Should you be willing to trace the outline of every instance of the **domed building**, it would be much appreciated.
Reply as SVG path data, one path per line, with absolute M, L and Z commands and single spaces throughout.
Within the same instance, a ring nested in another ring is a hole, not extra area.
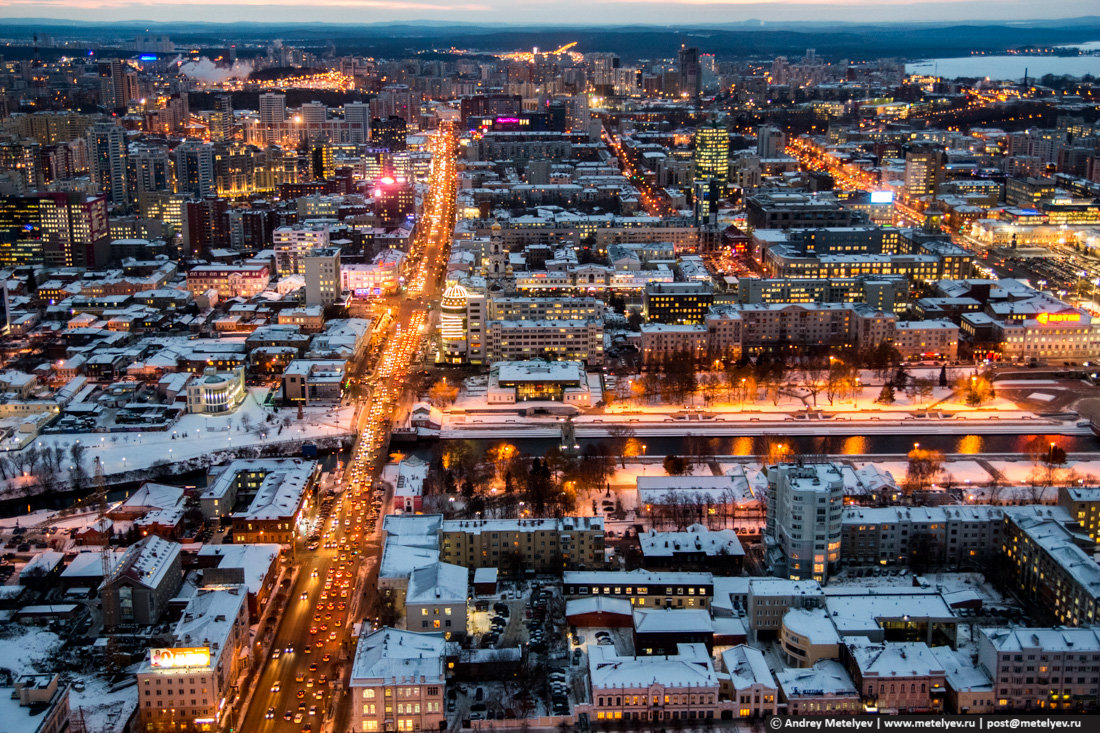
M 467 348 L 467 306 L 469 294 L 465 287 L 456 282 L 450 284 L 444 292 L 441 301 L 439 325 L 440 341 L 440 359 L 445 363 L 453 364 L 462 363 L 465 359 Z

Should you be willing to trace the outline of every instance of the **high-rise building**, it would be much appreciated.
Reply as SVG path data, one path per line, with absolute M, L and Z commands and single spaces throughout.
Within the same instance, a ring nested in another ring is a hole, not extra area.
M 129 147 L 127 178 L 130 192 L 129 196 L 131 201 L 137 201 L 141 194 L 156 191 L 170 191 L 173 187 L 172 168 L 167 149 L 156 145 L 134 144 Z
M 681 45 L 678 56 L 679 90 L 681 97 L 696 99 L 701 93 L 702 72 L 700 64 L 698 48 Z
M 349 142 L 358 144 L 367 142 L 370 129 L 371 114 L 370 113 L 370 104 L 362 102 L 348 102 L 343 105 L 344 120 L 349 124 Z
M 300 106 L 299 113 L 302 124 L 308 128 L 322 126 L 324 122 L 328 119 L 328 110 L 326 105 L 317 101 L 311 101 Z
M 695 180 L 700 181 L 717 179 L 724 185 L 728 179 L 728 166 L 730 141 L 729 132 L 725 125 L 716 121 L 711 121 L 697 128 L 694 138 L 694 146 Z
M 43 261 L 40 199 L 35 196 L 0 197 L 0 267 L 7 267 L 30 264 L 39 264 Z
M 214 148 L 212 144 L 194 140 L 187 140 L 177 146 L 174 152 L 178 191 L 203 197 L 216 195 L 217 191 L 215 171 Z
M 86 141 L 92 179 L 113 205 L 123 206 L 128 203 L 130 194 L 127 181 L 128 155 L 125 133 L 122 127 L 112 121 L 102 121 L 94 124 L 87 132 Z
M 286 95 L 275 93 L 264 93 L 259 96 L 259 115 L 260 123 L 264 125 L 279 124 L 286 120 Z
M 43 258 L 46 265 L 54 267 L 101 267 L 107 264 L 110 256 L 110 232 L 108 220 L 108 204 L 105 196 L 91 197 L 76 193 L 38 193 L 41 222 Z
M 324 222 L 278 227 L 273 234 L 273 242 L 276 255 L 276 268 L 279 275 L 303 274 L 303 263 L 305 255 L 312 250 L 329 247 L 329 225 Z
M 303 259 L 306 301 L 306 306 L 330 306 L 338 301 L 341 291 L 340 247 L 325 247 L 309 251 Z
M 786 145 L 786 137 L 780 128 L 768 125 L 764 125 L 757 129 L 757 155 L 762 158 L 773 158 L 780 157 L 784 152 Z
M 210 138 L 214 141 L 224 141 L 231 138 L 234 120 L 231 96 L 223 93 L 215 98 L 215 108 L 209 117 Z
M 135 71 L 120 58 L 98 63 L 100 105 L 112 109 L 125 107 L 130 100 L 137 98 L 137 76 Z
M 920 150 L 907 152 L 905 162 L 905 185 L 906 193 L 910 196 L 936 196 L 938 188 L 944 177 L 944 161 L 942 152 L 935 150 Z
M 404 119 L 397 116 L 391 116 L 385 119 L 373 118 L 370 127 L 370 139 L 373 144 L 384 147 L 392 152 L 405 151 L 407 143 L 407 125 Z
M 205 258 L 213 248 L 228 248 L 230 240 L 229 234 L 228 205 L 226 200 L 212 196 L 185 202 L 183 206 L 183 246 L 191 256 Z
M 370 102 L 372 117 L 385 118 L 392 116 L 400 117 L 410 124 L 416 124 L 419 118 L 420 96 L 419 92 L 412 91 L 407 85 L 396 84 L 384 87 Z
M 766 533 L 770 541 L 767 562 L 774 575 L 795 580 L 815 580 L 825 583 L 829 572 L 839 563 L 842 534 L 844 479 L 836 466 L 828 463 L 812 464 L 781 463 L 766 468 L 768 491 Z

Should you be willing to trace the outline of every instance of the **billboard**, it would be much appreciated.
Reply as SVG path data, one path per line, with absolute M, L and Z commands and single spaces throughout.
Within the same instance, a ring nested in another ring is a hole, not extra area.
M 1044 325 L 1056 323 L 1073 323 L 1082 321 L 1080 313 L 1044 313 L 1036 314 L 1036 319 L 1040 325 Z
M 207 667 L 211 665 L 210 650 L 205 647 L 195 647 L 191 648 L 150 648 L 150 666 L 157 668 Z
M 870 204 L 892 204 L 894 200 L 894 193 L 891 191 L 872 191 L 870 194 Z

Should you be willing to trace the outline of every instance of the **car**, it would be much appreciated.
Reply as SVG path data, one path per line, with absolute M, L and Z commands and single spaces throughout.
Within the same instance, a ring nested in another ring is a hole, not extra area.
M 269 707 L 265 714 L 265 719 L 273 719 L 275 714 L 275 710 L 273 707 Z
M 305 697 L 305 691 L 301 689 L 299 689 L 296 693 L 296 698 L 301 699 Z
M 292 644 L 285 647 L 284 652 L 287 654 L 291 654 L 294 652 L 294 648 Z
M 286 710 L 284 713 L 284 720 L 290 721 L 293 717 L 294 713 L 290 710 Z
M 279 659 L 282 653 L 281 649 L 276 648 L 272 653 L 272 659 Z
M 316 672 L 318 667 L 317 663 L 311 663 L 308 668 L 308 671 L 312 673 L 312 672 Z
M 311 677 L 306 680 L 306 688 L 310 688 L 314 687 L 315 682 L 313 677 Z
M 303 591 L 300 595 L 300 600 L 304 601 L 308 600 L 308 592 Z
M 308 714 L 312 717 L 317 715 L 317 707 L 316 705 L 312 705 L 309 709 L 309 713 Z
M 297 724 L 302 722 L 304 715 L 300 712 L 296 712 L 293 719 L 293 722 Z
M 278 693 L 280 690 L 280 682 L 276 681 L 271 687 L 270 689 L 271 693 Z
M 579 665 L 583 657 L 583 652 L 580 648 L 574 650 L 572 658 L 572 663 L 574 666 Z
M 296 674 L 295 679 L 295 681 L 299 683 L 303 682 L 304 680 L 304 673 L 300 671 Z

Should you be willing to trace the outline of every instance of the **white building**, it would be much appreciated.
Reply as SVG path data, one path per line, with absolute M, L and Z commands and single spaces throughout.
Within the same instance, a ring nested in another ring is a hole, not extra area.
M 980 628 L 978 654 L 980 664 L 993 680 L 997 712 L 1017 711 L 1096 712 L 1100 690 L 1100 626 L 1074 628 Z
M 303 266 L 307 306 L 328 306 L 338 302 L 342 291 L 340 252 L 340 247 L 324 247 L 309 251 L 303 258 Z
M 467 626 L 468 570 L 464 567 L 442 562 L 436 562 L 426 566 L 417 568 L 411 572 L 405 597 L 405 625 L 409 630 L 427 632 L 440 632 L 449 640 L 455 636 L 465 636 Z
M 232 689 L 238 682 L 238 677 L 250 664 L 249 616 L 246 586 L 231 586 L 198 590 L 187 606 L 174 634 L 174 646 L 170 648 L 153 648 L 137 673 L 140 717 L 146 730 L 156 733 L 162 731 L 216 731 L 221 729 L 234 701 L 231 696 Z
M 312 220 L 304 224 L 275 228 L 273 235 L 273 246 L 276 257 L 276 270 L 280 276 L 295 274 L 301 275 L 304 271 L 303 261 L 306 254 L 315 249 L 329 247 L 329 223 L 321 220 Z
M 443 702 L 445 681 L 444 670 L 445 639 L 441 633 L 420 633 L 389 628 L 384 628 L 361 637 L 356 648 L 349 684 L 351 699 L 351 730 L 372 733 L 379 731 L 437 731 L 445 720 Z
M 200 378 L 191 380 L 187 387 L 187 409 L 190 414 L 222 415 L 234 412 L 244 401 L 247 396 L 245 381 L 245 368 L 241 366 L 227 372 L 220 372 L 213 368 L 206 369 Z
M 704 644 L 680 644 L 676 655 L 632 656 L 619 655 L 612 646 L 589 646 L 589 674 L 591 689 L 591 704 L 596 720 L 665 721 L 713 720 L 719 707 L 719 680 Z
M 813 579 L 823 583 L 840 560 L 844 490 L 844 481 L 840 470 L 832 464 L 810 464 L 802 465 L 788 463 L 767 467 L 769 498 L 767 505 L 767 532 L 768 562 L 775 574 L 796 579 Z

